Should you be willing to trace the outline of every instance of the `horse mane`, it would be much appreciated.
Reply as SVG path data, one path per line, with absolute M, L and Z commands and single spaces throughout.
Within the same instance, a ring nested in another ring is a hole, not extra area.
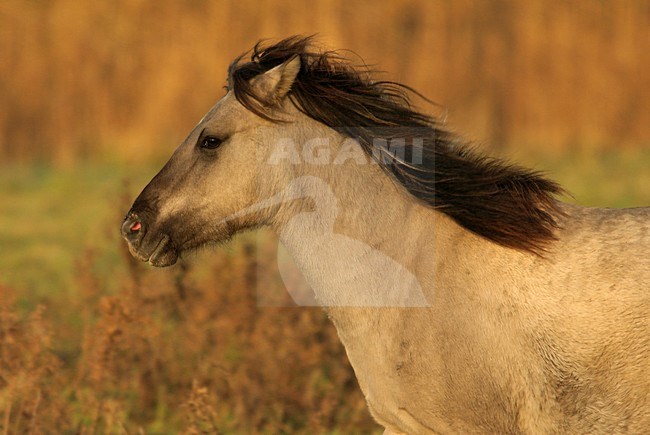
M 412 108 L 410 94 L 421 95 L 408 86 L 393 81 L 372 81 L 372 70 L 365 66 L 355 66 L 337 51 L 314 52 L 310 50 L 311 37 L 294 36 L 264 47 L 260 41 L 254 47 L 249 61 L 243 62 L 246 53 L 235 59 L 228 69 L 229 88 L 241 104 L 263 118 L 276 122 L 268 113 L 263 102 L 257 98 L 250 84 L 250 79 L 297 56 L 301 59 L 301 67 L 288 95 L 294 105 L 306 115 L 358 141 L 367 155 L 377 160 L 381 167 L 421 202 L 453 218 L 462 227 L 501 245 L 542 255 L 550 241 L 554 240 L 559 217 L 562 213 L 554 196 L 563 192 L 559 185 L 536 172 L 508 164 L 501 160 L 479 155 L 455 135 L 444 129 L 436 119 Z M 402 143 L 401 155 L 387 153 L 384 145 L 391 142 Z

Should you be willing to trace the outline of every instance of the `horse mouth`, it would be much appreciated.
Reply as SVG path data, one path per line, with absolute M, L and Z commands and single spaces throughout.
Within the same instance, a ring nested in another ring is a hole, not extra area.
M 169 236 L 164 233 L 159 239 L 152 250 L 144 251 L 140 250 L 129 243 L 129 249 L 134 257 L 142 261 L 147 262 L 153 266 L 158 267 L 166 267 L 175 264 L 178 258 L 178 253 L 174 247 Z
M 170 242 L 170 237 L 164 234 L 157 246 L 154 250 L 149 257 L 147 261 L 152 265 L 156 267 L 165 267 L 170 266 L 176 263 L 178 256 L 176 251 Z

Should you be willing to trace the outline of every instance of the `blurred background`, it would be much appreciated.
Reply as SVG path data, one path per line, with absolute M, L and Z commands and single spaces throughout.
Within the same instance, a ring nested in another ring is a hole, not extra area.
M 3 433 L 72 431 L 82 433 L 370 433 L 380 430 L 369 417 L 341 345 L 320 309 L 290 307 L 280 283 L 270 279 L 263 286 L 275 289 L 283 307 L 258 306 L 259 270 L 274 271 L 276 246 L 272 236 L 263 232 L 241 236 L 231 246 L 195 255 L 174 268 L 156 271 L 130 260 L 117 233 L 121 218 L 135 196 L 207 110 L 222 95 L 228 63 L 260 39 L 316 33 L 322 47 L 349 49 L 383 72 L 382 78 L 405 82 L 438 104 L 421 106 L 490 154 L 507 157 L 550 174 L 573 194 L 565 200 L 581 204 L 616 207 L 650 205 L 650 3 L 642 0 L 541 1 L 417 0 L 345 1 L 146 1 L 10 0 L 0 3 L 0 427 Z

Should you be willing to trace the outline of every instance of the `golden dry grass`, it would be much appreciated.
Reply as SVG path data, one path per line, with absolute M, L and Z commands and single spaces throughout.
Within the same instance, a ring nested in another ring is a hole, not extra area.
M 94 254 L 86 251 L 76 267 L 81 294 L 49 319 L 43 304 L 27 314 L 20 314 L 12 295 L 17 292 L 9 287 L 0 288 L 0 433 L 234 433 L 321 433 L 330 431 L 368 433 L 378 428 L 370 418 L 343 349 L 334 330 L 320 309 L 291 307 L 288 299 L 285 307 L 257 306 L 257 268 L 272 269 L 274 264 L 259 264 L 270 256 L 256 250 L 265 248 L 242 238 L 231 250 L 216 251 L 210 266 L 197 274 L 186 264 L 170 272 L 153 271 L 134 261 L 124 249 L 123 262 L 127 269 L 119 281 L 119 290 L 111 294 L 93 272 Z M 259 283 L 266 291 L 281 290 L 280 282 Z M 78 324 L 69 324 L 64 317 L 80 317 Z
M 156 1 L 80 2 L 76 0 L 31 1 L 11 0 L 0 4 L 0 125 L 0 157 L 73 162 L 81 156 L 119 155 L 121 159 L 137 159 L 178 142 L 222 92 L 227 63 L 259 39 L 284 37 L 296 33 L 320 33 L 324 46 L 354 50 L 386 73 L 385 77 L 406 82 L 449 109 L 449 121 L 461 131 L 498 147 L 514 144 L 563 150 L 579 145 L 614 147 L 621 145 L 648 146 L 650 135 L 650 56 L 650 3 L 643 1 L 582 1 L 548 0 L 487 2 L 475 0 L 441 1 L 413 0 L 384 0 L 375 2 L 315 0 L 297 2 L 240 0 L 236 1 Z

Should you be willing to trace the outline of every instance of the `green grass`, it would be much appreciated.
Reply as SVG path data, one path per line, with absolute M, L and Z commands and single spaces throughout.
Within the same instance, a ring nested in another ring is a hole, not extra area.
M 100 268 L 98 276 L 109 276 L 115 272 L 117 253 L 106 246 L 115 246 L 121 217 L 139 191 L 160 167 L 160 162 L 139 165 L 126 165 L 89 163 L 65 170 L 57 170 L 43 165 L 7 166 L 0 169 L 0 282 L 17 289 L 21 304 L 27 308 L 62 295 L 73 298 L 76 291 L 75 270 L 89 252 L 99 256 L 94 267 Z M 572 195 L 567 201 L 590 206 L 628 207 L 650 205 L 650 150 L 639 149 L 616 152 L 582 152 L 560 157 L 538 153 L 532 155 L 517 151 L 513 157 L 524 165 L 545 171 L 552 178 L 563 184 Z
M 132 200 L 136 190 L 155 173 L 155 168 L 151 165 L 136 168 L 116 165 L 89 164 L 65 170 L 57 170 L 43 165 L 23 166 L 7 166 L 0 169 L 0 282 L 19 290 L 21 302 L 32 306 L 57 294 L 75 291 L 73 278 L 75 269 L 84 256 L 95 251 L 104 257 L 98 262 L 99 268 L 116 259 L 116 252 L 107 252 L 104 248 L 110 240 L 118 236 L 120 218 L 125 212 L 120 204 L 128 196 Z
M 626 207 L 650 206 L 650 149 L 627 149 L 616 151 L 599 151 L 585 150 L 560 157 L 539 152 L 527 155 L 521 152 L 517 152 L 517 160 L 525 165 L 542 171 L 565 187 L 570 196 L 562 198 L 568 202 L 586 206 L 619 208 Z

